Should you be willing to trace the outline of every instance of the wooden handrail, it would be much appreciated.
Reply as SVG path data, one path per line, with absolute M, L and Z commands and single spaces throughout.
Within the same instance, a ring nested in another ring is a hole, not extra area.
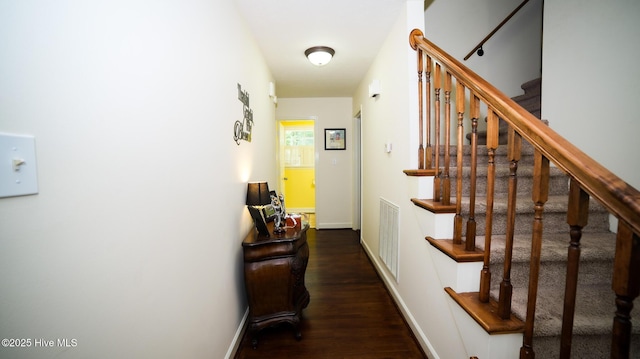
M 543 215 L 550 190 L 550 163 L 564 171 L 571 183 L 567 222 L 570 227 L 570 237 L 561 341 L 562 351 L 561 357 L 569 357 L 576 300 L 577 270 L 580 253 L 580 240 L 582 229 L 587 223 L 589 196 L 599 201 L 618 221 L 612 288 L 616 298 L 616 311 L 613 323 L 611 358 L 628 358 L 631 332 L 631 308 L 636 297 L 640 296 L 640 238 L 640 192 L 609 171 L 479 76 L 425 38 L 420 30 L 411 31 L 410 40 L 411 47 L 427 59 L 427 67 L 432 60 L 435 64 L 434 103 L 434 123 L 436 135 L 433 202 L 450 203 L 449 154 L 453 152 L 450 142 L 452 121 L 450 95 L 455 94 L 457 153 L 455 163 L 457 169 L 455 211 L 450 256 L 463 258 L 455 251 L 464 251 L 469 255 L 478 253 L 475 247 L 475 196 L 478 106 L 482 103 L 487 106 L 487 188 L 485 226 L 485 245 L 482 270 L 480 274 L 480 290 L 474 299 L 468 295 L 457 295 L 452 290 L 447 292 L 468 311 L 479 302 L 491 302 L 489 290 L 491 283 L 490 257 L 495 176 L 495 152 L 499 145 L 498 117 L 508 125 L 507 158 L 509 162 L 509 181 L 506 200 L 507 210 L 504 268 L 498 300 L 490 305 L 491 310 L 476 314 L 480 323 L 488 323 L 484 319 L 497 317 L 504 322 L 493 328 L 484 328 L 488 331 L 513 331 L 516 327 L 523 329 L 523 345 L 520 352 L 520 359 L 532 359 L 535 355 L 532 342 L 543 240 Z M 522 141 L 527 141 L 534 149 L 532 198 L 533 218 L 526 320 L 520 324 L 511 320 L 512 285 L 510 277 L 516 214 L 517 184 L 517 170 L 522 151 Z M 463 184 L 463 124 L 467 89 L 469 94 L 469 105 L 472 128 L 471 147 L 471 173 L 467 183 Z M 440 106 L 439 93 L 441 77 L 444 83 L 444 150 L 439 147 Z M 462 210 L 462 191 L 469 189 L 469 209 L 465 214 Z M 466 232 L 463 237 L 463 218 L 468 215 Z M 442 154 L 445 160 L 441 169 L 438 160 Z M 457 249 L 461 244 L 464 236 L 465 242 L 464 249 Z M 430 242 L 440 248 L 446 248 L 430 239 Z
M 584 190 L 599 201 L 611 212 L 630 226 L 634 233 L 640 233 L 640 192 L 597 162 L 524 109 L 488 82 L 425 38 L 420 30 L 412 30 L 411 35 L 411 44 L 425 51 L 436 60 L 483 101 L 495 109 L 499 117 L 504 120 L 510 125 L 526 140 L 566 173 L 577 181 Z
M 510 18 L 514 16 L 529 0 L 525 0 L 514 10 L 495 28 L 475 47 L 467 54 L 464 58 L 465 61 L 469 59 L 473 54 L 477 50 L 482 47 L 482 45 L 492 37 L 504 24 L 510 20 Z

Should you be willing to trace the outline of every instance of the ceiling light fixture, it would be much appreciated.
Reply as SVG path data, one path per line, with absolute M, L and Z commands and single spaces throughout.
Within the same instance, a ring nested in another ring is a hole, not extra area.
M 327 64 L 332 58 L 335 52 L 332 48 L 325 46 L 317 46 L 309 48 L 305 51 L 305 55 L 309 60 L 313 64 L 317 66 L 322 66 Z

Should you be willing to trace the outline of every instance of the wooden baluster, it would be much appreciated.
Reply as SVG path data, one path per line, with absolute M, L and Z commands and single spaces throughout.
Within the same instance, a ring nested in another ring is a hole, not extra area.
M 419 128 L 418 135 L 419 139 L 418 158 L 418 169 L 425 169 L 425 156 L 423 142 L 423 137 L 424 133 L 423 126 L 424 119 L 423 112 L 423 58 L 424 58 L 422 50 L 418 48 L 417 52 L 418 74 L 418 106 Z
M 425 88 L 426 98 L 425 105 L 426 121 L 425 125 L 426 129 L 425 168 L 429 169 L 433 168 L 432 160 L 433 158 L 433 153 L 431 143 L 431 80 L 432 60 L 430 56 L 426 55 L 426 74 L 425 72 L 426 82 Z
M 449 171 L 450 169 L 450 151 L 451 147 L 450 143 L 451 135 L 451 105 L 450 101 L 451 95 L 451 74 L 447 71 L 445 74 L 445 136 L 444 163 L 444 169 L 442 177 L 443 185 L 443 205 L 450 205 L 451 197 L 451 188 Z M 454 242 L 455 244 L 455 237 Z
M 549 160 L 536 150 L 534 156 L 534 165 L 533 182 L 532 199 L 534 203 L 534 214 L 529 277 L 529 282 L 526 319 L 523 340 L 523 345 L 520 350 L 520 359 L 534 359 L 535 355 L 532 344 L 533 338 L 535 313 L 537 297 L 543 229 L 543 216 L 544 206 L 548 199 L 549 185 Z
M 456 164 L 457 168 L 456 189 L 456 214 L 454 218 L 454 226 L 453 243 L 458 244 L 462 243 L 462 231 L 463 219 L 461 214 L 462 204 L 462 187 L 463 183 L 462 179 L 463 173 L 463 132 L 464 130 L 463 123 L 465 108 L 465 88 L 463 84 L 457 81 L 456 88 L 456 101 L 457 123 L 457 147 Z
M 476 235 L 475 207 L 477 178 L 477 148 L 478 132 L 477 132 L 479 112 L 479 98 L 473 94 L 473 98 L 470 102 L 470 109 L 472 130 L 471 143 L 471 163 L 470 186 L 470 203 L 469 207 L 470 213 L 467 223 L 465 246 L 466 251 L 475 251 Z M 460 168 L 462 167 L 462 161 L 459 161 Z M 461 132 L 458 136 L 462 136 Z M 461 168 L 458 172 L 461 173 Z
M 510 162 L 510 172 L 508 188 L 507 211 L 507 224 L 505 243 L 505 258 L 503 270 L 503 280 L 501 280 L 498 304 L 498 315 L 504 319 L 508 319 L 511 313 L 512 293 L 512 285 L 510 279 L 515 228 L 517 188 L 517 175 L 518 163 L 521 157 L 522 139 L 520 135 L 510 128 L 508 134 L 508 158 Z
M 573 327 L 576 297 L 580 254 L 581 253 L 580 242 L 582 235 L 582 229 L 587 225 L 589 209 L 589 195 L 581 189 L 579 184 L 572 178 L 570 183 L 568 207 L 567 212 L 567 222 L 570 227 L 570 233 L 571 241 L 568 250 L 567 273 L 566 277 L 562 327 L 561 336 L 560 358 L 570 358 Z
M 611 358 L 629 358 L 630 345 L 631 339 L 631 318 L 630 313 L 633 308 L 633 301 L 640 293 L 640 236 L 632 231 L 628 224 L 619 219 L 617 235 L 616 250 L 614 262 L 613 289 L 616 295 L 616 310 L 613 322 L 613 327 L 611 353 Z
M 483 257 L 483 267 L 481 271 L 479 295 L 479 300 L 484 303 L 489 302 L 490 296 L 490 284 L 491 280 L 490 263 L 491 241 L 492 233 L 493 210 L 495 186 L 495 174 L 496 170 L 495 163 L 495 152 L 498 147 L 499 139 L 499 126 L 498 117 L 492 109 L 489 109 L 487 121 L 487 141 L 486 145 L 488 152 L 487 194 L 487 198 L 485 239 L 485 243 Z
M 441 177 L 442 173 L 440 166 L 440 155 L 441 153 L 440 142 L 441 102 L 440 98 L 441 86 L 441 65 L 436 63 L 434 78 L 434 89 L 435 99 L 434 103 L 435 111 L 434 109 L 435 139 L 435 150 L 436 150 L 434 166 L 437 172 L 434 178 L 434 193 L 433 197 L 434 201 L 438 202 L 442 201 Z

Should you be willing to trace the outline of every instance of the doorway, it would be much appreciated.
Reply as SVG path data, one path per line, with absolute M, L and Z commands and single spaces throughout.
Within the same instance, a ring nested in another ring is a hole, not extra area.
M 315 141 L 314 120 L 279 120 L 278 125 L 278 134 L 279 142 L 278 146 L 279 160 L 279 181 L 280 191 L 284 196 L 287 213 L 307 213 L 315 216 Z

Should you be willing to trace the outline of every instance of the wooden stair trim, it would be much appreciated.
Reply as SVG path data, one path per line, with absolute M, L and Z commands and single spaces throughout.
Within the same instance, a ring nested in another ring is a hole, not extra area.
M 408 176 L 424 177 L 425 176 L 434 176 L 438 173 L 436 169 L 410 169 L 408 170 L 403 170 L 404 173 Z
M 436 214 L 443 213 L 456 213 L 456 204 L 445 205 L 440 202 L 435 201 L 430 199 L 422 199 L 412 198 L 411 201 L 417 206 Z
M 488 303 L 479 302 L 479 292 L 474 292 L 456 293 L 451 287 L 446 287 L 445 291 L 489 334 L 499 334 L 520 333 L 524 333 L 524 322 L 517 318 L 512 313 L 509 320 L 503 320 L 497 315 L 498 305 L 496 301 L 491 298 Z
M 427 236 L 426 239 L 430 244 L 439 250 L 458 263 L 478 262 L 482 262 L 484 255 L 484 251 L 477 248 L 472 252 L 465 250 L 465 243 L 458 244 L 454 244 L 452 239 L 442 239 L 438 240 Z

